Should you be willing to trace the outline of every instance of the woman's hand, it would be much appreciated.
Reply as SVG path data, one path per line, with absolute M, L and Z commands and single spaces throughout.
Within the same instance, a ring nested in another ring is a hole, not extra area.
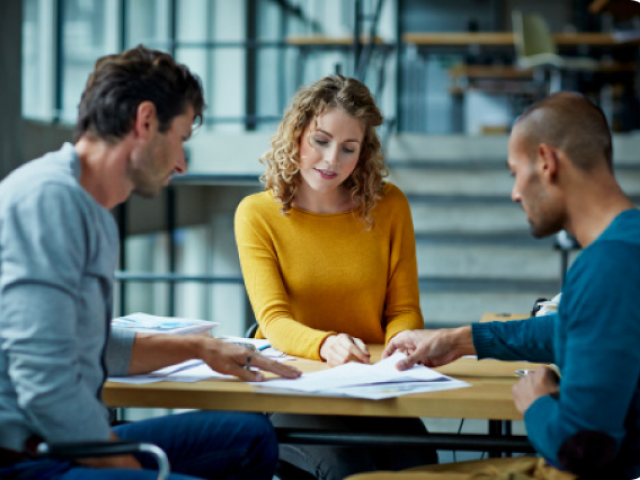
M 370 362 L 370 354 L 366 346 L 362 340 L 350 336 L 346 334 L 339 334 L 327 337 L 321 346 L 319 353 L 322 359 L 328 363 L 331 367 L 344 364 L 352 361 L 369 364 Z

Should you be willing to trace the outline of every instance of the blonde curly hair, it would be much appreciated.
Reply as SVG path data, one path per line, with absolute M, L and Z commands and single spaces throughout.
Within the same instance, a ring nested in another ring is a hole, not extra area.
M 300 181 L 300 141 L 303 133 L 312 120 L 316 119 L 329 109 L 337 108 L 359 121 L 364 129 L 364 139 L 357 164 L 351 175 L 342 185 L 350 192 L 356 214 L 372 227 L 374 222 L 369 213 L 382 197 L 383 179 L 389 174 L 384 162 L 381 146 L 375 127 L 382 124 L 382 116 L 368 88 L 358 80 L 338 75 L 331 75 L 323 78 L 310 85 L 301 88 L 293 98 L 271 141 L 271 148 L 260 161 L 266 165 L 266 171 L 260 178 L 265 185 L 265 190 L 271 190 L 275 200 L 282 205 L 281 211 L 285 216 L 289 212 Z

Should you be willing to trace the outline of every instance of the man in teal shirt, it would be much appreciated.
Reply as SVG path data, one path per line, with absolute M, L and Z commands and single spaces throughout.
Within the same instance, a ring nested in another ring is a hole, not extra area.
M 568 273 L 557 315 L 514 322 L 479 323 L 455 329 L 409 331 L 398 334 L 384 352 L 385 357 L 400 349 L 410 356 L 397 366 L 403 370 L 419 362 L 431 367 L 446 364 L 464 355 L 477 355 L 479 359 L 523 360 L 557 364 L 561 373 L 561 382 L 550 368 L 542 368 L 521 379 L 512 389 L 516 408 L 523 413 L 529 439 L 538 453 L 552 466 L 585 476 L 602 467 L 607 475 L 588 478 L 637 478 L 640 474 L 640 298 L 640 213 L 623 192 L 614 177 L 612 165 L 612 143 L 606 120 L 600 109 L 580 95 L 560 92 L 534 104 L 518 119 L 509 142 L 508 167 L 515 180 L 511 198 L 522 205 L 534 237 L 544 237 L 565 229 L 574 235 L 584 249 Z

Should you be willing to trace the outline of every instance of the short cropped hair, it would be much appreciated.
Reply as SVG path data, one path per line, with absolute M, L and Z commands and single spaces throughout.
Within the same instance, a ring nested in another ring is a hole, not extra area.
M 200 79 L 189 71 L 185 65 L 177 63 L 169 54 L 140 45 L 123 53 L 104 56 L 97 60 L 93 71 L 89 77 L 79 105 L 78 117 L 74 135 L 76 140 L 87 134 L 109 142 L 115 142 L 127 135 L 131 131 L 138 106 L 145 101 L 151 101 L 155 106 L 160 132 L 167 132 L 174 118 L 186 112 L 188 106 L 193 107 L 196 121 L 201 124 L 205 103 Z
M 535 103 L 526 109 L 516 122 L 525 140 L 526 147 L 530 152 L 531 159 L 535 157 L 538 145 L 544 143 L 564 151 L 574 165 L 584 170 L 590 170 L 603 162 L 612 170 L 613 151 L 611 135 L 606 118 L 602 110 L 581 94 L 569 92 L 561 92 L 549 96 Z
M 356 214 L 372 228 L 374 223 L 370 213 L 382 196 L 383 180 L 388 173 L 385 165 L 380 141 L 375 128 L 382 124 L 383 118 L 368 87 L 356 79 L 333 74 L 301 88 L 293 98 L 271 141 L 271 148 L 261 160 L 266 166 L 266 170 L 261 179 L 267 190 L 271 190 L 276 201 L 282 205 L 281 212 L 286 215 L 290 209 L 300 180 L 300 141 L 311 141 L 302 137 L 304 130 L 320 116 L 330 109 L 339 109 L 360 122 L 365 133 L 359 159 L 353 172 L 343 185 L 349 192 L 354 203 Z

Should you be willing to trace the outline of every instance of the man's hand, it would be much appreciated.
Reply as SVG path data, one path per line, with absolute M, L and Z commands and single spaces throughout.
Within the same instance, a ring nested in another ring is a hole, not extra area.
M 472 355 L 476 353 L 473 345 L 470 326 L 454 329 L 426 330 L 413 330 L 401 332 L 393 337 L 382 354 L 382 358 L 387 358 L 397 351 L 405 353 L 408 357 L 396 365 L 399 370 L 406 370 L 419 363 L 429 367 L 435 367 L 447 364 L 457 359 L 463 355 Z
M 558 376 L 555 371 L 548 367 L 543 366 L 534 371 L 530 372 L 519 381 L 512 389 L 515 405 L 518 411 L 523 414 L 538 398 L 548 395 L 557 395 L 559 392 L 559 381 Z
M 140 470 L 142 467 L 136 458 L 132 455 L 118 455 L 120 456 L 85 458 L 76 460 L 76 463 L 90 468 L 103 469 L 131 469 Z M 115 433 L 111 432 L 109 440 L 113 441 L 117 441 L 119 440 Z
M 220 373 L 234 375 L 246 381 L 264 381 L 264 374 L 246 367 L 256 367 L 262 370 L 271 372 L 286 378 L 298 378 L 302 373 L 296 368 L 276 362 L 247 348 L 241 346 L 223 342 L 219 340 L 211 338 L 202 338 L 200 344 L 196 357 L 201 359 L 214 370 Z
M 286 378 L 298 378 L 302 373 L 295 368 L 275 362 L 257 353 L 240 346 L 223 342 L 215 338 L 189 335 L 164 335 L 160 334 L 152 335 L 136 334 L 128 374 L 133 375 L 147 373 L 168 366 L 177 364 L 192 359 L 201 359 L 213 369 L 221 373 L 233 375 L 247 381 L 264 381 L 264 375 L 244 368 L 249 357 L 249 366 L 271 372 Z
M 370 363 L 370 354 L 366 346 L 362 340 L 345 334 L 327 336 L 320 349 L 320 357 L 328 363 L 332 367 L 344 364 L 351 361 L 368 364 Z

